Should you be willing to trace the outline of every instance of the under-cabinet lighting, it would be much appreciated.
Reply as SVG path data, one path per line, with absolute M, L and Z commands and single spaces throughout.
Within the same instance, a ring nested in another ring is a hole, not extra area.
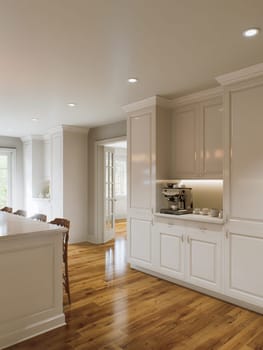
M 32 120 L 34 122 L 36 122 L 40 120 L 36 117 L 33 117 Z
M 223 184 L 223 180 L 221 179 L 188 179 L 186 180 L 182 179 L 178 180 L 174 179 L 165 179 L 161 180 L 158 180 L 155 182 L 160 183 L 178 183 L 178 185 L 182 184 L 191 183 L 197 183 L 204 184 L 208 183 L 215 184 Z
M 188 185 L 192 184 L 207 185 L 223 185 L 223 180 L 219 179 L 195 179 L 191 180 L 182 180 L 178 181 L 178 184 L 180 187 L 183 183 L 185 185 L 190 184 Z
M 77 105 L 74 103 L 68 103 L 68 106 L 71 107 L 75 107 Z

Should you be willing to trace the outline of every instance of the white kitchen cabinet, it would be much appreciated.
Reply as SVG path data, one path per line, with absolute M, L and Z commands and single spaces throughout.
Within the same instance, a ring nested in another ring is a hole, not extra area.
M 200 124 L 201 128 L 200 135 L 201 133 L 200 156 L 200 176 L 206 178 L 223 178 L 223 159 L 224 155 L 223 136 L 223 110 L 221 97 L 204 102 L 200 103 L 201 113 L 201 119 Z
M 258 82 L 254 87 L 251 83 L 236 87 L 229 91 L 229 104 L 231 129 L 230 142 L 230 146 L 232 150 L 232 156 L 229 163 L 230 177 L 229 199 L 230 201 L 229 210 L 230 218 L 245 220 L 256 220 L 263 221 L 262 203 L 263 193 L 263 155 L 262 151 L 263 147 L 263 139 L 262 134 L 263 122 L 262 118 L 263 110 L 263 81 L 259 84 Z
M 194 178 L 199 176 L 199 165 L 197 159 L 199 144 L 198 119 L 197 116 L 198 112 L 197 107 L 192 105 L 176 111 L 173 117 L 172 124 L 172 149 L 171 147 L 173 167 L 174 178 Z
M 263 256 L 263 234 L 249 233 L 245 234 L 239 230 L 235 230 L 240 232 L 228 232 L 225 239 L 226 253 L 226 269 L 225 273 L 226 277 L 226 284 L 225 282 L 226 293 L 230 296 L 244 301 L 249 303 L 258 305 L 262 307 L 263 303 L 263 280 L 262 276 Z
M 222 247 L 223 235 L 222 230 L 211 230 L 204 225 L 200 227 L 192 227 L 187 229 L 186 245 L 187 277 L 187 281 L 195 285 L 209 289 L 209 290 L 220 291 L 222 287 L 222 270 L 223 260 Z
M 172 166 L 173 178 L 219 178 L 223 178 L 223 157 L 224 153 L 223 144 L 223 125 L 222 100 L 221 96 L 204 101 L 194 103 L 175 109 L 172 122 Z
M 128 259 L 131 264 L 144 267 L 151 268 L 152 262 L 152 227 L 153 215 L 156 205 L 156 188 L 157 168 L 159 169 L 158 176 L 168 176 L 168 163 L 164 161 L 166 157 L 159 157 L 160 153 L 166 154 L 170 144 L 167 140 L 165 132 L 170 119 L 168 108 L 161 106 L 166 100 L 155 97 L 147 100 L 124 107 L 125 111 L 128 112 L 128 131 L 127 135 L 128 147 L 127 151 L 128 159 L 128 203 L 127 207 L 128 221 Z M 163 166 L 156 165 L 160 164 Z
M 156 223 L 154 226 L 154 242 L 153 253 L 156 260 L 157 271 L 167 276 L 168 276 L 183 280 L 185 279 L 185 247 L 184 241 L 185 233 L 185 229 L 183 225 L 173 225 L 162 223 Z
M 129 236 L 130 244 L 130 260 L 134 263 L 136 263 L 142 266 L 147 267 L 151 266 L 152 262 L 152 225 L 150 221 L 141 219 L 131 218 L 129 222 L 130 227 L 130 238 Z
M 142 114 L 130 117 L 129 122 L 129 146 L 130 160 L 129 164 L 130 188 L 131 189 L 129 199 L 130 209 L 139 209 L 148 213 L 151 210 L 153 202 L 152 181 L 152 175 L 154 144 L 153 134 L 154 122 L 155 117 L 152 111 L 149 110 Z
M 224 207 L 226 214 L 225 265 L 225 294 L 245 302 L 258 306 L 260 313 L 263 309 L 263 280 L 262 276 L 263 256 L 263 220 L 262 209 L 263 187 L 263 155 L 262 151 L 263 147 L 262 129 L 263 125 L 262 119 L 263 109 L 263 65 L 259 64 L 216 78 L 224 87 L 224 98 L 225 152 Z
M 129 190 L 128 195 L 128 256 L 129 262 L 135 264 L 143 266 L 151 264 L 151 226 L 154 203 L 154 181 L 153 176 L 155 140 L 154 138 L 155 118 L 155 114 L 154 109 L 150 108 L 131 115 L 128 120 L 128 186 Z
M 153 258 L 158 272 L 166 276 L 172 277 L 206 289 L 218 292 L 222 290 L 223 253 L 222 251 L 223 233 L 222 225 L 192 222 L 191 224 L 181 219 L 174 224 L 170 224 L 163 222 L 155 222 L 154 227 Z

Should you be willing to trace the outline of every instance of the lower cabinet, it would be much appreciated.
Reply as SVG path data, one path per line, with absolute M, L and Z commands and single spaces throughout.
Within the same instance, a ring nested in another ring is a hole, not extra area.
M 152 221 L 142 219 L 134 218 L 129 218 L 129 225 L 128 232 L 129 238 L 128 240 L 129 244 L 128 248 L 129 254 L 129 263 L 134 264 L 144 267 L 149 268 L 152 264 Z
M 262 307 L 263 303 L 263 279 L 262 275 L 263 263 L 263 234 L 255 233 L 246 234 L 237 230 L 238 233 L 229 231 L 226 235 L 225 241 L 226 253 L 226 258 L 225 271 L 226 281 L 225 286 L 226 292 L 229 296 L 251 303 L 258 305 Z
M 187 273 L 187 280 L 191 283 L 211 290 L 220 291 L 222 286 L 222 277 L 221 279 L 223 260 L 222 249 L 223 233 L 210 230 L 205 227 L 199 228 L 192 228 L 188 231 L 187 236 L 186 252 L 187 268 L 186 275 Z
M 185 231 L 183 226 L 176 225 L 160 224 L 155 224 L 154 229 L 154 242 L 153 249 L 154 261 L 157 268 L 159 272 L 168 276 L 180 279 L 185 279 L 185 262 L 184 243 Z
M 217 224 L 180 221 L 174 224 L 172 220 L 168 222 L 155 220 L 154 226 L 150 220 L 138 218 L 129 218 L 129 262 L 136 267 L 141 267 L 167 277 L 185 282 L 191 285 L 215 292 L 222 296 L 228 297 L 244 306 L 263 313 L 263 277 L 261 279 L 263 263 L 263 224 L 247 225 L 243 223 L 236 227 L 234 224 L 230 224 L 229 229 L 225 234 L 223 225 Z
M 215 291 L 220 291 L 222 287 L 222 267 L 223 263 L 222 248 L 223 235 L 221 225 L 219 230 L 208 228 L 206 224 L 200 227 L 197 224 L 196 227 L 185 225 L 171 225 L 163 223 L 156 223 L 154 229 L 154 245 L 153 256 L 156 257 L 155 261 L 156 269 L 164 275 L 185 281 L 189 283 Z

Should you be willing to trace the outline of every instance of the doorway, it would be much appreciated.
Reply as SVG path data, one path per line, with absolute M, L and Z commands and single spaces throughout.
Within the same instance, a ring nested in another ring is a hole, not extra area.
M 96 151 L 97 153 L 97 177 L 96 193 L 97 191 L 96 220 L 97 224 L 96 227 L 98 243 L 104 243 L 113 239 L 126 238 L 127 205 L 127 143 L 126 138 L 120 138 L 116 139 L 106 140 L 97 143 Z

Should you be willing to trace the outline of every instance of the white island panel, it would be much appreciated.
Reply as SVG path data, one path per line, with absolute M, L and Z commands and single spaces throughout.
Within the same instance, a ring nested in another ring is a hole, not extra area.
M 65 324 L 65 319 L 63 311 L 62 256 L 62 237 L 63 229 L 44 223 L 37 222 L 10 214 L 0 212 L 0 278 L 1 282 L 0 295 L 0 350 L 8 346 Z

